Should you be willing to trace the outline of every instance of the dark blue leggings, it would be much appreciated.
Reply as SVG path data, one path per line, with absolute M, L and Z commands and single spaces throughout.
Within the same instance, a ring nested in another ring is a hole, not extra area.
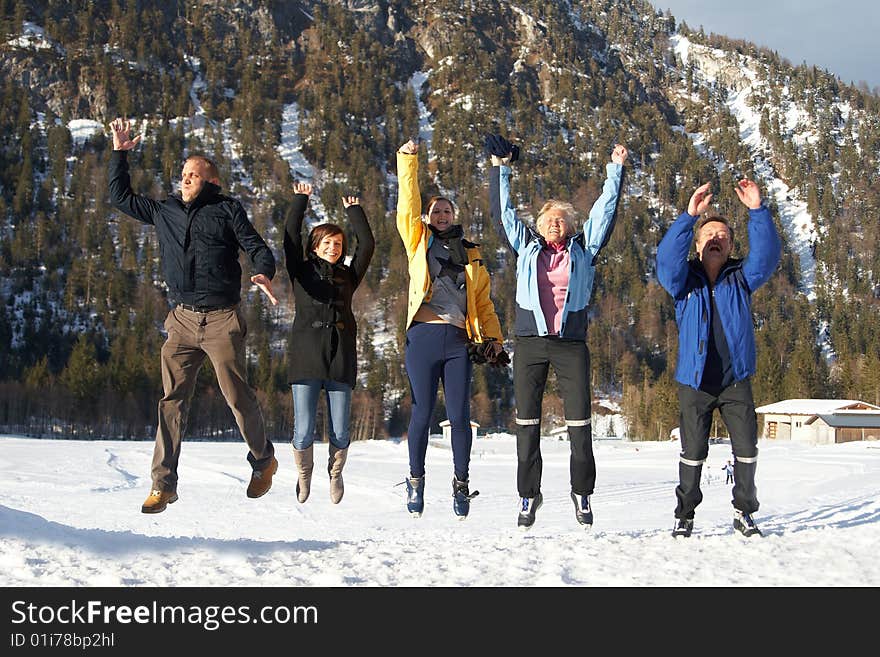
M 468 480 L 472 435 L 470 424 L 470 397 L 472 365 L 467 352 L 468 337 L 465 330 L 451 325 L 413 322 L 406 335 L 405 365 L 409 380 L 412 400 L 412 411 L 408 431 L 408 444 L 411 476 L 420 477 L 424 475 L 430 423 L 437 397 L 439 381 L 443 382 L 447 418 L 451 424 L 451 438 L 455 477 L 463 482 Z

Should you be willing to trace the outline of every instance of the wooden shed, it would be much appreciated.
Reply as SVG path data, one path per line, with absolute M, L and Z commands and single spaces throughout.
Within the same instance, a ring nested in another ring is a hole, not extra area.
M 880 440 L 880 407 L 858 400 L 814 399 L 790 399 L 756 408 L 756 413 L 763 416 L 761 437 L 767 439 L 789 440 L 815 444 L 830 444 L 861 440 Z

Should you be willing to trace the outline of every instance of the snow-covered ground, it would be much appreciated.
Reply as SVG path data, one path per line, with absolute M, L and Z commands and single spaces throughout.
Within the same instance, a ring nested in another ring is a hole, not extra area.
M 69 122 L 67 126 L 71 134 L 72 139 L 75 144 L 80 145 L 94 135 L 105 131 L 105 126 L 97 121 L 86 119 L 74 119 Z
M 407 474 L 407 443 L 393 440 L 354 443 L 345 471 L 346 495 L 339 505 L 330 504 L 325 466 L 326 443 L 318 443 L 312 497 L 302 506 L 295 499 L 295 470 L 289 444 L 276 445 L 281 466 L 270 493 L 255 501 L 244 496 L 249 474 L 243 443 L 184 442 L 180 468 L 179 501 L 157 516 L 140 514 L 140 506 L 148 492 L 151 442 L 95 442 L 0 438 L 0 583 L 4 586 L 164 586 L 521 587 L 544 586 L 880 586 L 880 561 L 875 557 L 880 540 L 880 444 L 868 442 L 823 446 L 761 441 L 757 488 L 762 505 L 756 517 L 766 537 L 746 539 L 732 533 L 730 487 L 722 483 L 721 468 L 731 455 L 728 443 L 711 444 L 708 463 L 712 481 L 704 485 L 704 501 L 697 511 L 695 534 L 689 539 L 671 538 L 679 451 L 677 443 L 594 442 L 599 476 L 593 502 L 597 521 L 592 532 L 577 526 L 568 493 L 568 442 L 552 439 L 543 440 L 545 501 L 534 527 L 526 533 L 516 528 L 515 441 L 510 434 L 494 434 L 475 440 L 471 470 L 472 489 L 480 489 L 468 520 L 458 521 L 451 510 L 451 454 L 448 443 L 436 436 L 428 449 L 425 514 L 414 520 L 405 511 L 404 486 L 395 486 Z

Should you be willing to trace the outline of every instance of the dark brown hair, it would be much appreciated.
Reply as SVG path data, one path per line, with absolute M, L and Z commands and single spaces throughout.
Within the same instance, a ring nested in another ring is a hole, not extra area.
M 342 252 L 340 259 L 344 258 L 347 252 L 347 239 L 344 231 L 339 225 L 331 223 L 323 223 L 315 226 L 311 229 L 308 240 L 310 252 L 315 252 L 323 239 L 337 234 L 342 236 Z
M 457 208 L 454 202 L 450 199 L 446 197 L 438 195 L 430 197 L 427 204 L 427 216 L 430 216 L 430 212 L 434 205 L 439 201 L 443 201 L 447 202 L 450 206 L 452 210 L 454 218 L 457 218 L 458 212 Z

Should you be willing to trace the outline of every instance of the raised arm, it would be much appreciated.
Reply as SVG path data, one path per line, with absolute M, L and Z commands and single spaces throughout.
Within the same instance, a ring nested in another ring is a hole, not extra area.
M 754 291 L 766 282 L 775 270 L 781 257 L 781 242 L 770 212 L 761 197 L 757 183 L 743 179 L 736 184 L 735 191 L 740 200 L 749 210 L 748 232 L 749 236 L 749 252 L 743 263 L 743 272 L 750 289 Z
M 357 243 L 350 267 L 355 277 L 355 286 L 359 285 L 365 274 L 374 252 L 375 246 L 375 240 L 364 211 L 357 196 L 343 197 L 343 201 L 349 221 L 355 235 Z
M 127 151 L 133 149 L 140 143 L 142 136 L 138 135 L 133 140 L 130 136 L 131 126 L 129 120 L 118 118 L 110 123 L 113 143 L 113 150 L 109 159 L 109 177 L 108 184 L 111 205 L 128 215 L 142 222 L 150 224 L 155 224 L 154 216 L 159 212 L 160 204 L 154 200 L 132 193 L 127 157 Z
M 688 256 L 693 239 L 693 229 L 699 215 L 707 210 L 713 196 L 710 190 L 710 183 L 705 183 L 696 189 L 690 198 L 687 211 L 682 213 L 673 223 L 658 245 L 656 267 L 658 281 L 675 299 L 685 291 L 688 272 Z
M 421 219 L 421 199 L 418 184 L 418 145 L 411 140 L 401 146 L 397 153 L 398 195 L 396 219 L 398 231 L 404 243 L 408 258 L 412 258 L 422 236 L 425 226 Z
M 288 209 L 285 220 L 285 230 L 283 244 L 283 248 L 285 256 L 285 263 L 291 282 L 297 277 L 305 258 L 302 233 L 302 226 L 310 195 L 313 189 L 310 184 L 302 183 L 294 183 L 294 197 Z
M 487 135 L 485 139 L 486 149 L 490 156 L 491 166 L 489 173 L 490 212 L 493 225 L 501 238 L 507 242 L 514 251 L 518 252 L 530 239 L 530 230 L 517 216 L 511 197 L 511 179 L 512 171 L 509 165 L 518 156 L 519 148 L 500 135 Z
M 506 165 L 500 166 L 493 166 L 490 170 L 490 211 L 493 225 L 499 234 L 510 246 L 516 253 L 529 241 L 531 233 L 528 227 L 518 218 L 511 199 L 511 181 L 512 169 Z
M 628 156 L 628 151 L 623 145 L 617 144 L 612 151 L 611 162 L 606 165 L 606 178 L 602 192 L 593 205 L 584 227 L 585 243 L 587 250 L 595 260 L 599 252 L 608 242 L 615 226 L 617 211 L 623 179 L 624 164 Z

